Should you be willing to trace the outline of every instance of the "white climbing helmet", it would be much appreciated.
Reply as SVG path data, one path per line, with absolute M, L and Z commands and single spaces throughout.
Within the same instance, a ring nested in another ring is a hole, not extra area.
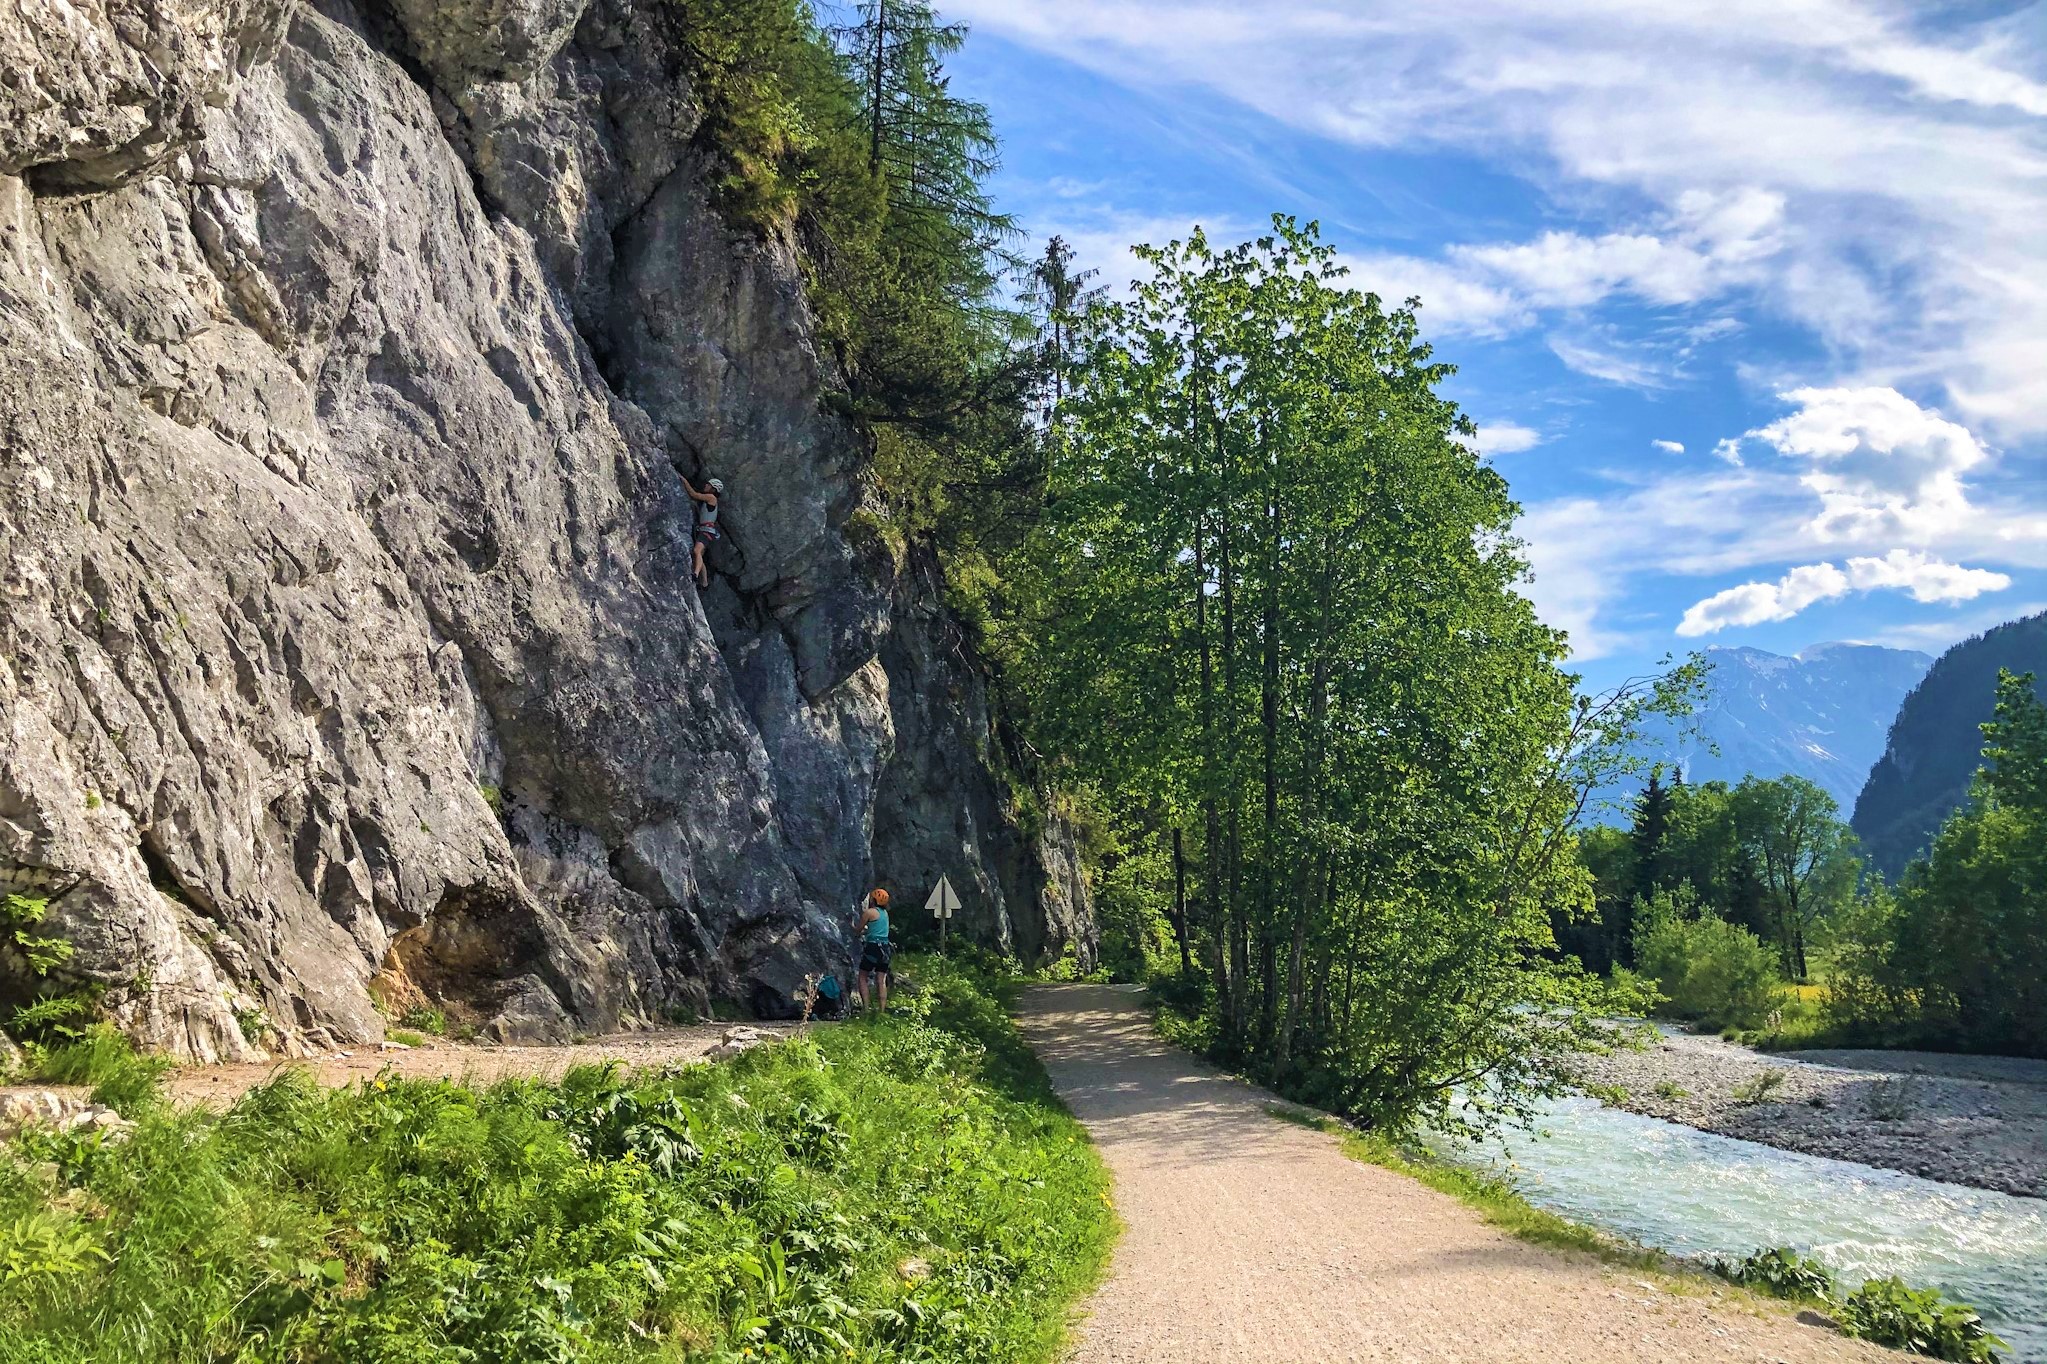
M 722 480 L 715 478 L 710 478 L 707 483 L 708 488 L 715 493 L 722 494 L 725 490 Z

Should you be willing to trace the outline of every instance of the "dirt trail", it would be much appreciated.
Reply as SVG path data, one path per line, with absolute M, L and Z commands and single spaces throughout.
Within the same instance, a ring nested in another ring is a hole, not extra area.
M 322 1083 L 338 1086 L 373 1077 L 387 1070 L 409 1078 L 442 1078 L 487 1083 L 506 1078 L 557 1078 L 572 1066 L 616 1060 L 633 1067 L 697 1060 L 719 1045 L 726 1031 L 738 1025 L 771 1034 L 792 1031 L 794 1024 L 758 1023 L 742 1024 L 712 1023 L 614 1035 L 569 1045 L 543 1046 L 488 1046 L 437 1040 L 410 1049 L 383 1051 L 375 1043 L 312 1059 L 181 1067 L 167 1078 L 168 1091 L 176 1101 L 222 1107 L 284 1068 L 305 1067 Z
M 1345 1157 L 1334 1137 L 1271 1117 L 1272 1095 L 1224 1077 L 1156 1039 L 1137 995 L 1120 987 L 1079 985 L 1038 987 L 1027 993 L 1021 1022 L 1061 1094 L 1093 1134 L 1116 1179 L 1116 1206 L 1127 1225 L 1109 1274 L 1076 1331 L 1075 1364 L 1218 1364 L 1222 1361 L 1527 1361 L 1531 1364 L 1591 1364 L 1596 1361 L 1784 1361 L 1895 1361 L 1901 1358 L 1706 1286 L 1677 1295 L 1586 1256 L 1532 1246 L 1488 1227 L 1469 1207 L 1407 1178 Z

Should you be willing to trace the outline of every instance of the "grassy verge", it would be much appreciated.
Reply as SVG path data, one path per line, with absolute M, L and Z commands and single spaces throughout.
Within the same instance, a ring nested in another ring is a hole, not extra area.
M 1605 1261 L 1633 1268 L 1676 1273 L 1684 1268 L 1668 1255 L 1573 1221 L 1533 1205 L 1506 1180 L 1445 1162 L 1379 1134 L 1357 1131 L 1328 1116 L 1302 1108 L 1273 1106 L 1267 1111 L 1280 1119 L 1327 1132 L 1342 1139 L 1344 1153 L 1354 1160 L 1388 1169 L 1456 1198 L 1477 1210 L 1486 1222 L 1531 1243 L 1591 1254 Z
M 516 1080 L 487 1087 L 389 1078 L 332 1092 L 290 1073 L 218 1115 L 147 1104 L 127 1141 L 31 1134 L 0 1157 L 0 1361 L 459 1361 L 1050 1360 L 1069 1307 L 1096 1279 L 1115 1231 L 1103 1167 L 1006 1017 L 999 982 L 939 963 L 921 964 L 922 991 L 885 1021 L 829 1028 L 719 1064 L 636 1072 L 584 1067 L 555 1084 Z

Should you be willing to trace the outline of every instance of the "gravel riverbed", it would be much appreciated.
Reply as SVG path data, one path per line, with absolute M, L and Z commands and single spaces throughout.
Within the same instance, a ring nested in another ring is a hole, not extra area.
M 1850 1051 L 1764 1054 L 1706 1035 L 1666 1030 L 1648 1049 L 1580 1059 L 1575 1076 L 1596 1098 L 1634 1112 L 1764 1144 L 2020 1195 L 2047 1198 L 2047 1061 L 1910 1052 Z

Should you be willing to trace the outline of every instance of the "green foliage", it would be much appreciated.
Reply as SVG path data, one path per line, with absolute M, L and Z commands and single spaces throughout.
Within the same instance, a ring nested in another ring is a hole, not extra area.
M 1636 964 L 1644 930 L 1635 915 L 1662 895 L 1673 895 L 1774 945 L 1781 974 L 1793 980 L 1808 978 L 1814 937 L 1853 909 L 1858 865 L 1853 837 L 1827 793 L 1799 777 L 1749 778 L 1733 789 L 1720 782 L 1663 785 L 1653 780 L 1636 804 L 1634 825 L 1626 830 L 1593 829 L 1581 837 L 1581 856 L 1594 881 L 1598 930 L 1590 931 L 1559 922 L 1558 940 L 1596 969 Z
M 48 899 L 10 893 L 0 900 L 0 945 L 19 958 L 32 979 L 42 982 L 71 959 L 75 949 L 69 941 L 37 931 L 48 915 Z M 17 1007 L 8 1016 L 7 1031 L 17 1038 L 32 1044 L 81 1036 L 77 1024 L 93 1012 L 93 997 L 89 990 L 54 990 L 43 984 L 36 995 Z
M 1094 308 L 1048 444 L 1048 504 L 1011 568 L 1017 611 L 1006 640 L 1029 696 L 1032 738 L 1058 784 L 1095 788 L 1120 811 L 1146 901 L 1170 921 L 1185 898 L 1191 961 L 1175 976 L 1208 982 L 1187 1032 L 1213 1037 L 1217 1057 L 1323 1106 L 1385 1124 L 1449 1116 L 1451 1088 L 1485 1079 L 1509 1115 L 1556 1086 L 1554 1058 L 1595 1041 L 1601 1016 L 1636 1003 L 1566 962 L 1547 960 L 1550 904 L 1585 900 L 1585 876 L 1570 853 L 1586 773 L 1649 696 L 1581 707 L 1560 664 L 1565 647 L 1513 589 L 1521 577 L 1505 483 L 1469 449 L 1468 422 L 1437 389 L 1449 373 L 1422 342 L 1415 313 L 1349 288 L 1315 227 L 1279 217 L 1260 240 L 1222 248 L 1201 235 L 1139 252 L 1153 271 L 1128 302 Z
M 434 1036 L 444 1036 L 447 1032 L 447 1020 L 444 1010 L 423 1004 L 415 1004 L 407 1008 L 396 1021 L 403 1027 Z
M 706 1360 L 1050 1360 L 1067 1305 L 1093 1281 L 1114 1230 L 1103 1169 L 1006 1018 L 998 983 L 945 962 L 912 966 L 922 988 L 885 1021 L 816 1031 L 721 1064 L 639 1071 L 585 1066 L 554 1084 L 506 1081 L 486 1089 L 388 1076 L 334 1092 L 290 1071 L 221 1114 L 157 1107 L 123 1144 L 52 1135 L 0 1165 L 0 1360 L 69 1361 L 543 1361 Z
M 1739 1261 L 1714 1263 L 1715 1270 L 1730 1281 L 1780 1298 L 1826 1301 L 1832 1298 L 1836 1290 L 1834 1275 L 1823 1263 L 1789 1248 L 1780 1247 L 1756 1252 Z
M 1667 1079 L 1657 1082 L 1653 1089 L 1654 1096 L 1667 1101 L 1677 1101 L 1690 1097 L 1690 1092 L 1675 1082 Z
M 45 976 L 69 960 L 74 952 L 72 944 L 61 938 L 39 934 L 34 930 L 47 918 L 48 899 L 9 893 L 0 902 L 0 940 L 21 956 L 31 973 L 37 976 Z
M 1946 1300 L 1936 1289 L 1915 1290 L 1894 1277 L 1868 1281 L 1839 1303 L 1836 1311 L 1844 1332 L 1915 1355 L 1970 1364 L 1987 1364 L 2001 1358 L 2006 1343 L 1988 1331 L 1976 1309 Z
M 1911 865 L 1895 889 L 1880 890 L 1844 922 L 1827 1008 L 1844 1032 L 1890 1042 L 2047 1057 L 2047 880 L 2047 710 L 2031 677 L 2004 673 L 1998 681 L 1994 720 L 1984 725 L 1983 767 L 1968 805 L 1946 821 L 1927 857 Z
M 1625 1107 L 1633 1097 L 1624 1085 L 1605 1083 L 1588 1083 L 1581 1087 L 1587 1095 L 1610 1107 Z
M 1658 1008 L 1677 1017 L 1701 1022 L 1714 1028 L 1757 1026 L 1763 1022 L 1779 995 L 1779 979 L 1774 955 L 1750 932 L 1707 913 L 1701 913 L 1688 894 L 1661 892 L 1638 912 L 1635 955 L 1641 971 L 1653 980 L 1664 1002 Z
M 1755 1106 L 1771 1101 L 1781 1090 L 1788 1078 L 1786 1072 L 1776 1069 L 1769 1069 L 1761 1072 L 1749 1080 L 1735 1085 L 1730 1093 L 1736 1103 L 1747 1106 Z
M 67 1041 L 36 1049 L 33 1077 L 45 1083 L 91 1087 L 91 1099 L 129 1117 L 154 1105 L 160 1096 L 160 1081 L 172 1064 L 166 1057 L 138 1053 L 129 1039 L 110 1023 L 97 1023 Z

